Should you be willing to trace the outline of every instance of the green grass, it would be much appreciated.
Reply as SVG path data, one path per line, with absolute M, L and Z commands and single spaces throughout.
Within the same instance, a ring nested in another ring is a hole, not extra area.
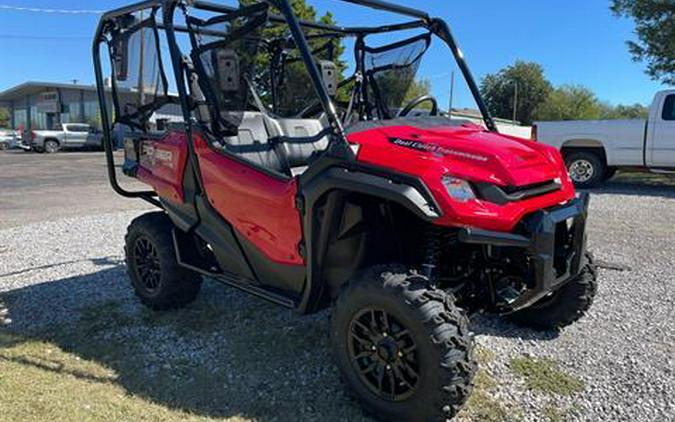
M 328 414 L 327 420 L 366 420 L 360 408 L 346 397 L 328 353 L 326 323 L 315 318 L 301 318 L 291 312 L 236 293 L 235 306 L 217 308 L 208 298 L 189 308 L 175 312 L 157 313 L 146 311 L 138 303 L 107 302 L 78 310 L 79 318 L 76 324 L 46 328 L 40 332 L 14 333 L 4 328 L 0 332 L 0 420 L 19 421 L 48 420 L 122 421 L 149 420 L 174 421 L 317 420 Z
M 645 172 L 620 172 L 610 181 L 616 182 L 620 182 L 634 184 L 640 184 L 654 186 L 675 186 L 675 175 L 669 174 L 656 174 Z
M 582 391 L 586 388 L 584 382 L 580 379 L 566 373 L 561 370 L 558 363 L 549 359 L 539 359 L 527 357 L 514 358 L 510 362 L 510 367 L 513 372 L 523 378 L 528 388 L 533 391 L 549 394 L 566 395 L 571 395 Z
M 146 310 L 134 299 L 105 302 L 71 311 L 77 316 L 74 323 L 48 327 L 28 332 L 14 332 L 7 328 L 0 329 L 0 419 L 15 422 L 40 420 L 61 421 L 258 421 L 369 421 L 360 406 L 346 394 L 330 355 L 328 318 L 326 314 L 304 317 L 240 293 L 209 288 L 191 307 L 177 311 L 158 313 Z M 479 347 L 476 356 L 482 367 L 476 376 L 474 392 L 458 418 L 463 421 L 505 422 L 519 420 L 522 412 L 518 403 L 507 404 L 493 397 L 500 384 L 485 369 L 497 358 L 492 351 Z
M 493 392 L 498 388 L 498 383 L 487 371 L 486 366 L 496 358 L 495 354 L 488 349 L 478 346 L 475 351 L 476 358 L 479 364 L 479 369 L 474 380 L 474 390 L 468 401 L 466 407 L 459 413 L 458 418 L 463 420 L 493 422 L 510 422 L 520 420 L 520 411 L 509 411 L 500 401 L 493 399 Z

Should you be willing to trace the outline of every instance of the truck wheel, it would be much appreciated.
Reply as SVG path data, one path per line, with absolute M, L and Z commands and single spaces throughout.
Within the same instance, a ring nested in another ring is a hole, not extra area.
M 566 284 L 556 292 L 530 307 L 513 314 L 511 318 L 520 325 L 542 330 L 559 330 L 579 320 L 590 308 L 596 295 L 598 286 L 597 275 L 597 269 L 590 254 L 586 254 L 587 262 L 578 276 Z
M 52 140 L 48 140 L 44 142 L 44 149 L 43 147 L 44 152 L 49 153 L 56 153 L 59 149 L 59 145 L 57 141 Z
M 598 155 L 591 152 L 578 151 L 568 155 L 565 160 L 568 171 L 572 180 L 577 187 L 586 189 L 596 187 L 604 181 L 605 176 L 607 169 L 606 165 Z
M 9 148 L 9 144 L 5 142 L 0 142 L 0 151 L 8 150 Z
M 143 215 L 133 220 L 129 227 L 125 240 L 125 250 L 127 270 L 136 294 L 144 305 L 155 310 L 164 310 L 180 308 L 194 301 L 199 293 L 202 281 L 201 276 L 180 266 L 177 262 L 173 239 L 171 234 L 174 226 L 166 214 L 158 212 Z
M 467 315 L 455 305 L 454 297 L 439 290 L 429 290 L 422 278 L 396 266 L 381 266 L 365 271 L 346 285 L 336 301 L 331 317 L 331 341 L 335 360 L 345 382 L 367 411 L 382 420 L 415 421 L 445 420 L 454 416 L 469 397 L 477 365 L 473 357 L 473 339 L 469 332 Z

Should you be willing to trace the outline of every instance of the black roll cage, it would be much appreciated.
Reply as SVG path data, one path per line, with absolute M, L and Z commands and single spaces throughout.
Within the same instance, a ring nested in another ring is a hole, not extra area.
M 374 27 L 351 27 L 333 26 L 315 22 L 299 21 L 295 15 L 288 0 L 264 0 L 280 11 L 282 15 L 271 15 L 270 20 L 274 22 L 286 23 L 297 48 L 300 52 L 322 106 L 329 120 L 333 135 L 329 148 L 329 154 L 348 160 L 354 160 L 354 154 L 347 144 L 342 126 L 333 103 L 314 60 L 303 29 L 316 29 L 343 36 L 356 36 L 358 44 L 367 35 L 377 34 L 419 28 L 425 28 L 440 38 L 448 45 L 481 112 L 488 130 L 496 132 L 497 127 L 481 95 L 477 84 L 452 33 L 448 24 L 440 18 L 433 18 L 425 12 L 379 0 L 335 0 L 389 12 L 414 19 L 410 22 Z M 97 28 L 92 49 L 98 97 L 100 107 L 105 150 L 109 180 L 113 189 L 122 196 L 130 198 L 140 198 L 162 208 L 155 191 L 128 191 L 118 184 L 115 168 L 112 141 L 112 130 L 106 95 L 106 90 L 100 51 L 101 44 L 107 41 L 106 35 L 115 19 L 123 16 L 150 9 L 162 11 L 162 20 L 156 27 L 165 31 L 182 111 L 185 122 L 188 139 L 192 139 L 191 112 L 181 52 L 176 39 L 176 32 L 190 33 L 186 26 L 174 25 L 175 9 L 188 7 L 209 12 L 222 13 L 230 13 L 239 10 L 239 8 L 198 0 L 146 0 L 105 13 L 102 17 Z M 188 142 L 189 164 L 198 182 L 198 186 L 202 188 L 201 174 L 192 142 Z M 116 97 L 116 82 L 113 77 L 113 96 Z

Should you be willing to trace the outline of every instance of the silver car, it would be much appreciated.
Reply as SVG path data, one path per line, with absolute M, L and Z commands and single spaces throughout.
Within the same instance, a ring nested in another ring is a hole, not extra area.
M 19 135 L 17 131 L 9 130 L 0 130 L 0 150 L 6 150 L 14 148 L 18 146 L 19 140 Z

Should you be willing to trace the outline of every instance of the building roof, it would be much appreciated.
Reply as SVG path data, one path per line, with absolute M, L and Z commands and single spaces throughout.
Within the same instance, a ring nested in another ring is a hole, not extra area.
M 8 102 L 23 98 L 27 96 L 37 94 L 49 89 L 71 89 L 89 91 L 96 91 L 96 85 L 84 85 L 76 84 L 29 81 L 0 92 L 0 102 Z

